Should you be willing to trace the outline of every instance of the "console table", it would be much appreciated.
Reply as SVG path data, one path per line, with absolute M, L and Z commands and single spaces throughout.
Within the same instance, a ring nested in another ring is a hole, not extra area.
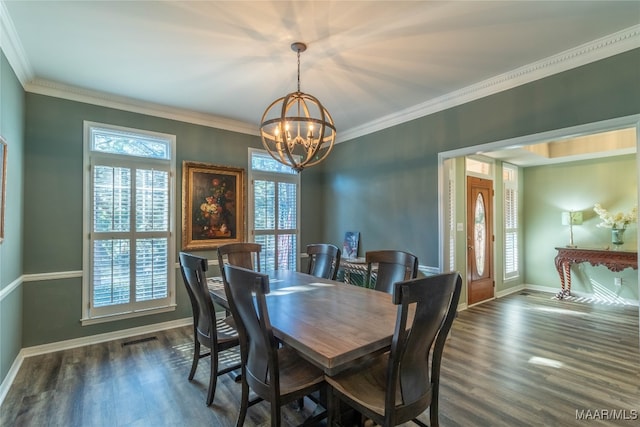
M 629 267 L 638 270 L 638 262 L 637 251 L 596 249 L 584 248 L 556 247 L 558 253 L 555 258 L 555 265 L 560 277 L 561 289 L 557 296 L 559 300 L 571 294 L 571 265 L 579 263 L 588 262 L 593 266 L 602 265 L 606 267 L 613 272 L 619 272 Z
M 338 280 L 344 281 L 345 283 L 352 284 L 363 287 L 367 285 L 366 281 L 367 269 L 368 267 L 363 256 L 362 258 L 348 259 L 342 259 L 340 263 L 338 276 Z M 372 278 L 375 278 L 375 272 L 372 272 Z

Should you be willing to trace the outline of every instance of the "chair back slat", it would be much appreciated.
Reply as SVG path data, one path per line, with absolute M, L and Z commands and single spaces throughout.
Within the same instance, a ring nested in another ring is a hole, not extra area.
M 308 264 L 307 273 L 316 277 L 335 280 L 336 279 L 341 257 L 341 251 L 337 246 L 330 244 L 311 244 L 306 246 L 306 251 L 309 257 L 308 260 Z
M 365 260 L 367 264 L 367 286 L 383 292 L 392 293 L 394 283 L 411 279 L 417 277 L 418 267 L 418 260 L 416 256 L 407 252 L 392 250 L 382 250 L 378 251 L 370 251 L 365 254 Z
M 224 278 L 224 265 L 232 265 L 260 272 L 260 253 L 262 249 L 262 245 L 250 242 L 241 242 L 239 243 L 232 243 L 220 246 L 217 250 L 218 261 L 221 274 Z
M 207 338 L 216 333 L 215 310 L 208 289 L 206 281 L 206 272 L 208 268 L 208 263 L 207 259 L 183 252 L 180 252 L 179 258 L 183 279 L 191 302 L 195 328 L 199 336 L 200 340 Z

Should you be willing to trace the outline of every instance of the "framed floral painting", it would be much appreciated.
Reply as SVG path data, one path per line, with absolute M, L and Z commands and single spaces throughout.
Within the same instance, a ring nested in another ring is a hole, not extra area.
M 183 181 L 183 201 L 182 205 L 183 215 L 182 237 L 184 250 L 203 250 L 214 249 L 223 244 L 238 242 L 243 242 L 245 238 L 245 211 L 244 207 L 245 189 L 245 169 L 184 161 L 182 173 Z

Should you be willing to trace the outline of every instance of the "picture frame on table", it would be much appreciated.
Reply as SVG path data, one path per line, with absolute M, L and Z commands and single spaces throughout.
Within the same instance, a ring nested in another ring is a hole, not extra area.
M 7 157 L 7 152 L 8 144 L 6 140 L 0 135 L 0 202 L 0 243 L 3 243 L 5 232 L 4 234 L 5 226 L 4 228 L 5 220 L 5 209 L 6 187 L 6 179 Z
M 245 169 L 189 161 L 184 161 L 182 171 L 182 246 L 183 250 L 209 250 L 214 249 L 223 244 L 243 242 L 245 238 Z
M 344 238 L 343 243 L 343 248 L 342 253 L 345 260 L 356 260 L 358 256 L 358 250 L 360 234 L 358 231 L 347 231 Z

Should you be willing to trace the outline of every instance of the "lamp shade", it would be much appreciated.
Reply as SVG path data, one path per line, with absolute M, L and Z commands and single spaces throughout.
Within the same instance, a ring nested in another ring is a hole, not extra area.
M 562 212 L 562 225 L 579 225 L 583 223 L 583 213 L 580 211 L 568 211 L 566 212 Z

